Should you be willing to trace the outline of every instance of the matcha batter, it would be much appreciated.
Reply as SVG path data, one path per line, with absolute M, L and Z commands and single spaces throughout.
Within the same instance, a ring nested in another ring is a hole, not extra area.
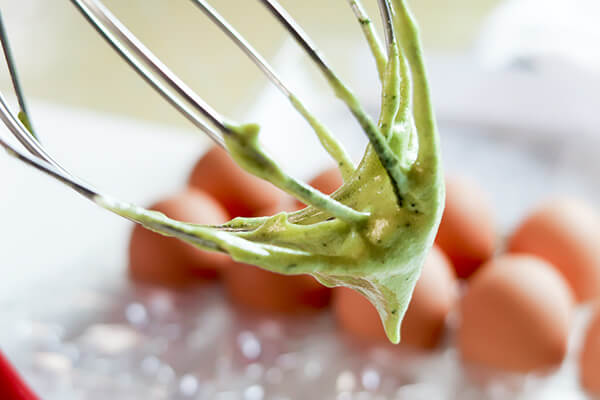
M 203 226 L 173 220 L 162 214 L 112 199 L 79 182 L 40 150 L 36 140 L 27 147 L 37 158 L 23 155 L 4 142 L 0 142 L 12 155 L 58 179 L 101 206 L 161 234 L 173 236 L 204 249 L 228 253 L 235 261 L 256 265 L 268 270 L 284 274 L 310 274 L 326 286 L 346 286 L 359 291 L 371 301 L 378 310 L 390 341 L 400 342 L 400 325 L 427 254 L 432 246 L 443 211 L 444 191 L 438 139 L 416 24 L 404 0 L 385 0 L 387 15 L 387 51 L 383 50 L 376 37 L 369 19 L 362 14 L 359 0 L 351 1 L 376 61 L 382 87 L 382 106 L 378 123 L 372 121 L 353 94 L 323 62 L 320 67 L 335 94 L 345 103 L 370 140 L 359 166 L 354 166 L 341 145 L 308 111 L 294 95 L 289 95 L 290 102 L 307 120 L 330 155 L 336 160 L 344 179 L 344 185 L 330 197 L 289 176 L 263 151 L 258 140 L 259 125 L 225 123 L 222 129 L 226 146 L 234 160 L 247 171 L 270 182 L 309 206 L 301 211 L 260 218 L 237 218 L 221 226 Z M 14 128 L 16 122 L 6 119 L 5 124 Z M 6 112 L 6 104 L 0 100 L 0 104 Z
M 344 164 L 345 183 L 336 193 L 327 196 L 288 176 L 262 150 L 258 140 L 259 126 L 229 124 L 225 139 L 228 150 L 237 163 L 246 170 L 271 182 L 310 206 L 301 211 L 260 218 L 238 218 L 218 227 L 199 226 L 172 220 L 161 214 L 102 197 L 96 200 L 104 207 L 160 233 L 176 237 L 204 249 L 226 252 L 237 261 L 256 265 L 271 271 L 286 274 L 310 274 L 326 286 L 347 286 L 359 291 L 369 299 L 378 310 L 390 341 L 398 344 L 401 324 L 426 255 L 432 246 L 443 209 L 444 192 L 438 140 L 416 25 L 403 0 L 388 0 L 394 35 L 388 45 L 387 58 L 371 43 L 380 69 L 383 91 L 382 109 L 378 125 L 372 122 L 349 90 L 332 74 L 326 76 L 338 97 L 345 101 L 369 138 L 370 143 L 359 165 L 350 169 Z

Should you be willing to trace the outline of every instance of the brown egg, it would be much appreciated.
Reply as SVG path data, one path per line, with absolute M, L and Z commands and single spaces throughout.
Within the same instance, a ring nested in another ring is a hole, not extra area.
M 469 288 L 461 303 L 461 322 L 457 333 L 459 350 L 465 361 L 478 363 L 505 370 L 524 372 L 551 367 L 560 364 L 566 354 L 570 320 L 573 306 L 573 295 L 564 278 L 547 262 L 534 256 L 526 255 L 506 255 L 489 261 L 470 280 Z
M 450 259 L 456 271 L 457 276 L 461 278 L 467 278 L 484 262 L 492 257 L 496 247 L 496 235 L 494 221 L 494 214 L 489 200 L 484 192 L 476 183 L 461 177 L 447 177 L 446 182 L 446 205 L 435 243 L 443 250 Z
M 285 194 L 278 203 L 266 208 L 261 210 L 257 212 L 255 216 L 272 216 L 279 213 L 283 211 L 290 212 L 296 211 L 304 207 L 298 203 L 295 198 L 289 195 Z
M 402 324 L 401 333 L 401 344 L 424 349 L 431 349 L 437 346 L 443 334 L 444 330 L 446 317 L 457 298 L 456 277 L 448 259 L 440 250 L 434 247 L 428 256 L 421 275 L 416 286 L 408 309 Z M 334 289 L 333 304 L 335 315 L 342 328 L 360 338 L 370 341 L 387 341 L 381 321 L 375 309 L 367 299 L 356 291 L 346 288 L 338 288 Z
M 204 279 L 213 279 L 217 277 L 217 271 L 223 267 L 228 261 L 229 257 L 225 255 L 201 250 L 174 238 L 166 237 L 150 231 L 137 224 L 133 230 L 129 247 L 129 276 L 136 281 L 179 288 L 188 287 Z M 228 220 L 228 216 L 225 210 L 211 197 L 205 193 L 195 189 L 190 189 L 152 205 L 151 209 L 161 212 L 169 217 L 183 221 L 202 224 L 219 224 Z
M 226 151 L 218 147 L 213 147 L 195 164 L 189 179 L 190 186 L 204 191 L 211 195 L 225 207 L 231 217 L 243 216 L 247 217 L 255 215 L 257 211 L 273 206 L 279 202 L 283 192 L 271 184 L 244 171 L 234 162 Z
M 244 308 L 255 311 L 291 314 L 295 314 L 314 311 L 322 309 L 330 303 L 331 289 L 324 287 L 309 275 L 300 275 L 288 276 L 267 271 L 251 265 L 232 263 L 224 272 L 224 283 L 228 296 L 233 303 Z
M 271 272 L 254 266 L 238 263 L 231 261 L 229 267 L 225 270 L 223 275 L 225 287 L 228 295 L 232 302 L 247 309 L 266 312 L 294 314 L 319 310 L 329 305 L 332 290 L 317 282 L 314 278 L 308 275 L 284 275 Z M 282 211 L 295 211 L 298 207 L 293 198 L 284 198 L 284 201 L 273 207 L 260 211 L 257 215 L 270 216 Z
M 342 175 L 337 167 L 332 167 L 325 170 L 319 174 L 309 182 L 310 185 L 317 189 L 326 194 L 330 194 L 337 190 L 343 183 Z
M 567 280 L 573 289 L 578 301 L 585 301 L 600 296 L 600 217 L 594 209 L 584 203 L 571 199 L 557 199 L 540 207 L 525 219 L 509 240 L 509 251 L 534 254 L 547 260 L 557 268 Z
M 309 181 L 309 185 L 320 191 L 325 194 L 330 194 L 337 190 L 343 183 L 342 175 L 337 167 L 332 167 L 325 170 Z M 298 206 L 304 207 L 305 205 L 298 201 Z
M 579 364 L 581 377 L 580 377 L 583 387 L 591 393 L 600 396 L 600 303 L 594 309 L 590 322 L 588 326 L 579 360 Z

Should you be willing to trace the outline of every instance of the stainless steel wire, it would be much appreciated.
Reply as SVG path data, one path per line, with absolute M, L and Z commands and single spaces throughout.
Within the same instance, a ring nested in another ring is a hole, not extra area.
M 227 36 L 232 39 L 237 46 L 241 49 L 268 78 L 272 83 L 288 97 L 292 94 L 291 92 L 278 76 L 273 69 L 267 62 L 247 41 L 238 31 L 234 28 L 212 7 L 204 0 L 191 0 L 194 4 L 204 12 Z
M 202 99 L 162 62 L 130 31 L 103 4 L 100 0 L 70 0 L 93 27 L 124 60 L 156 91 L 194 125 L 203 131 L 217 144 L 224 148 L 223 136 L 234 133 L 225 118 Z M 39 169 L 43 170 L 89 197 L 98 193 L 87 185 L 80 182 L 49 155 L 37 139 L 33 131 L 28 129 L 10 109 L 4 97 L 0 93 L 0 118 L 9 130 L 32 156 L 23 153 L 0 137 L 0 145 L 17 158 Z M 222 17 L 204 0 L 192 0 L 209 18 L 235 42 L 238 46 L 287 97 L 294 98 L 293 94 L 259 53 Z M 259 0 L 267 9 L 288 31 L 324 73 L 330 78 L 338 80 L 316 46 L 303 30 L 276 0 Z M 2 45 L 20 107 L 25 114 L 29 116 L 19 82 L 0 14 L 0 35 L 3 39 Z M 378 0 L 383 18 L 388 41 L 393 37 L 390 15 L 385 0 Z
M 204 101 L 165 65 L 99 1 L 93 0 L 70 0 L 74 4 L 101 35 L 136 72 L 147 82 L 166 100 L 191 122 L 205 133 L 216 143 L 224 148 L 222 136 L 197 115 L 198 113 L 207 119 L 223 134 L 227 134 L 231 131 L 226 125 L 225 118 Z
M 386 49 L 389 53 L 390 45 L 394 40 L 395 36 L 394 29 L 391 12 L 389 5 L 386 0 L 378 0 L 378 5 L 382 21 L 383 21 L 383 25 L 385 36 Z
M 9 72 L 12 84 L 21 110 L 25 115 L 28 120 L 30 133 L 39 141 L 39 138 L 35 131 L 30 115 L 23 91 L 18 77 L 18 73 L 12 53 L 6 30 L 4 24 L 4 19 L 0 11 L 0 30 L 1 44 L 4 56 Z
M 307 34 L 283 7 L 275 0 L 260 0 L 263 5 L 270 11 L 300 45 L 317 65 L 328 74 L 333 74 L 333 72 L 325 60 L 320 51 Z

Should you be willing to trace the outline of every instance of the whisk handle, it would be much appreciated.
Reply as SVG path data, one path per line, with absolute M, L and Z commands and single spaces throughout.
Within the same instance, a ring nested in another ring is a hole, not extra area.
M 6 357 L 0 351 L 0 398 L 6 400 L 41 400 L 29 387 L 21 377 Z

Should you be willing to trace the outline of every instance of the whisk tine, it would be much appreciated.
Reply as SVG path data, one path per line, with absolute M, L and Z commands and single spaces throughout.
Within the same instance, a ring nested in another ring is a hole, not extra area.
M 349 4 L 359 23 L 375 60 L 379 76 L 381 81 L 383 80 L 387 63 L 387 58 L 378 36 L 372 25 L 372 22 L 365 10 L 360 0 L 348 0 Z
M 77 182 L 74 178 L 62 171 L 54 165 L 42 160 L 28 155 L 18 150 L 5 141 L 0 136 L 0 147 L 2 147 L 11 155 L 21 161 L 43 172 L 70 187 L 88 199 L 94 201 L 100 195 L 89 186 L 80 182 Z
M 0 118 L 18 141 L 24 146 L 26 150 L 36 157 L 54 166 L 68 175 L 70 174 L 57 163 L 31 135 L 27 129 L 10 110 L 7 102 L 2 94 L 0 92 Z
M 306 33 L 283 7 L 275 0 L 260 0 L 263 5 L 275 16 L 307 53 L 318 66 L 325 71 L 332 73 L 331 69 L 326 62 L 324 58 L 319 50 Z
M 33 156 L 28 155 L 18 150 L 10 144 L 0 137 L 0 147 L 3 147 L 9 154 L 23 162 L 47 174 L 69 186 L 90 200 L 94 200 L 99 194 L 89 186 L 76 180 L 73 176 L 48 155 L 44 150 L 30 135 L 25 128 L 9 109 L 3 96 L 0 93 L 0 118 L 5 125 Z
M 285 27 L 296 40 L 306 51 L 313 60 L 318 65 L 336 94 L 347 106 L 350 110 L 368 138 L 376 153 L 394 184 L 397 197 L 401 203 L 402 196 L 398 188 L 405 186 L 406 178 L 405 174 L 401 171 L 393 167 L 398 161 L 397 157 L 379 128 L 372 119 L 366 112 L 352 91 L 340 80 L 335 73 L 327 64 L 316 47 L 304 32 L 293 19 L 279 4 L 276 0 L 260 0 Z
M 204 121 L 197 116 L 193 109 L 209 120 L 222 134 L 229 134 L 230 130 L 227 126 L 225 119 L 205 102 L 186 85 L 127 29 L 101 2 L 94 0 L 72 0 L 72 2 L 92 25 L 131 67 L 144 79 L 166 100 L 191 122 L 205 133 L 217 144 L 224 148 L 224 143 L 222 137 Z M 168 90 L 172 90 L 178 95 L 185 100 L 185 103 Z M 165 81 L 167 88 L 161 81 Z
M 21 112 L 25 115 L 28 125 L 27 127 L 11 110 L 4 96 L 0 92 L 0 119 L 13 135 L 32 156 L 18 150 L 0 136 L 0 144 L 10 155 L 35 168 L 44 172 L 72 188 L 92 201 L 99 194 L 85 184 L 80 182 L 48 154 L 37 138 L 32 128 L 32 122 L 28 113 L 25 98 L 19 82 L 16 69 L 10 48 L 10 45 L 0 13 L 0 41 L 8 67 L 9 73 Z
M 288 99 L 294 107 L 305 119 L 311 126 L 326 150 L 337 163 L 344 179 L 348 179 L 354 168 L 352 161 L 344 148 L 322 123 L 320 123 L 317 119 L 282 81 L 277 74 L 264 58 L 232 26 L 213 8 L 204 0 L 190 0 L 197 6 L 250 58 L 268 78 Z
M 391 12 L 389 8 L 389 5 L 386 0 L 378 0 L 378 4 L 381 17 L 383 24 L 385 36 L 386 48 L 389 54 L 390 45 L 395 41 L 395 34 L 392 21 Z
M 278 88 L 280 90 L 288 97 L 292 94 L 291 92 L 274 71 L 264 58 L 248 43 L 243 36 L 238 33 L 217 11 L 204 0 L 190 0 L 199 8 L 245 53 Z
M 21 111 L 27 120 L 30 133 L 38 140 L 39 139 L 33 127 L 23 90 L 22 89 L 13 57 L 6 30 L 4 26 L 4 19 L 0 10 L 0 40 L 4 56 L 9 72 L 14 91 L 16 95 Z

